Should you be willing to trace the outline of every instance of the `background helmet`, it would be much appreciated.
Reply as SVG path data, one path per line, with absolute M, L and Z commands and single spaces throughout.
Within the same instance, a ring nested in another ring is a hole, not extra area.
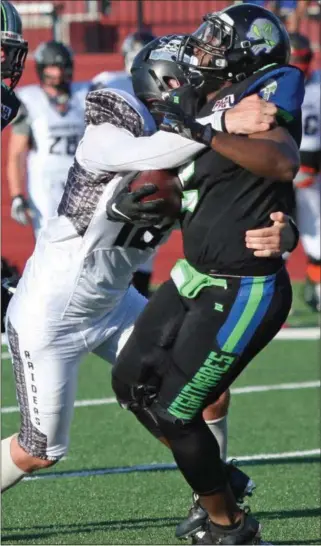
M 64 44 L 60 42 L 52 40 L 53 41 L 44 42 L 39 45 L 34 54 L 35 64 L 36 62 L 36 68 L 40 81 L 44 82 L 44 69 L 49 66 L 57 66 L 63 69 L 62 79 L 60 83 L 54 87 L 65 90 L 71 81 L 73 76 L 73 55 L 71 50 Z
M 132 64 L 135 57 L 140 50 L 146 45 L 151 42 L 155 39 L 154 35 L 147 31 L 138 31 L 128 35 L 125 39 L 123 43 L 121 48 L 121 52 L 124 58 L 124 62 L 126 71 L 130 74 Z
M 182 62 L 185 55 L 191 57 L 193 53 L 197 56 L 200 62 L 206 59 L 206 65 L 197 67 L 203 75 L 205 81 L 212 84 L 212 91 L 218 81 L 222 83 L 228 81 L 235 82 L 240 81 L 267 65 L 275 63 L 283 65 L 288 64 L 290 55 L 290 44 L 288 34 L 284 26 L 278 18 L 268 10 L 260 6 L 249 4 L 242 4 L 229 7 L 219 12 L 206 15 L 203 24 L 191 35 L 185 37 L 177 59 Z
M 305 36 L 299 33 L 289 33 L 291 48 L 291 52 L 290 63 L 295 66 L 301 69 L 305 74 L 308 72 L 309 68 L 313 55 L 313 53 L 309 39 Z
M 8 0 L 1 0 L 1 47 L 2 51 L 1 56 L 1 78 L 5 79 L 9 78 L 11 80 L 10 87 L 12 89 L 16 86 L 22 74 L 28 50 L 28 43 L 22 38 L 22 24 L 21 19 L 15 7 Z
M 147 104 L 155 100 L 161 100 L 165 98 L 166 94 L 172 90 L 168 83 L 170 79 L 176 79 L 180 87 L 191 84 L 197 85 L 197 81 L 193 82 L 193 72 L 181 64 L 177 62 L 177 56 L 181 43 L 182 36 L 174 35 L 169 35 L 155 40 L 144 47 L 135 58 L 131 69 L 133 89 L 136 95 L 141 101 Z

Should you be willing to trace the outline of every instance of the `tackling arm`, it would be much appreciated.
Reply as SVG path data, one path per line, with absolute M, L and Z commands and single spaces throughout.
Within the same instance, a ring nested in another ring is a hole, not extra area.
M 84 136 L 78 147 L 76 154 L 77 159 L 83 167 L 90 171 L 102 173 L 108 171 L 113 172 L 154 170 L 175 168 L 185 163 L 205 148 L 204 144 L 194 142 L 181 136 L 161 131 L 157 132 L 151 136 L 135 137 L 125 130 L 116 127 L 109 123 L 104 123 L 98 126 L 88 126 Z

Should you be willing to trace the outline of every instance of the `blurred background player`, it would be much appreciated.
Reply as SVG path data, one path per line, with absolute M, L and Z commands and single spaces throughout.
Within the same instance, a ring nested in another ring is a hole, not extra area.
M 11 200 L 11 218 L 20 224 L 25 225 L 32 221 L 35 238 L 47 219 L 55 214 L 62 195 L 67 174 L 72 162 L 78 143 L 84 133 L 84 98 L 82 90 L 76 90 L 73 84 L 73 55 L 69 48 L 62 43 L 53 40 L 40 44 L 34 54 L 36 70 L 40 81 L 40 85 L 29 85 L 19 89 L 19 97 L 21 105 L 18 115 L 13 124 L 9 145 L 7 175 Z M 25 170 L 27 181 L 27 199 L 25 195 Z
M 304 290 L 304 298 L 307 304 L 320 313 L 320 273 L 321 269 L 320 252 L 320 226 L 321 164 L 321 126 L 320 83 L 314 79 L 311 70 L 311 63 L 313 54 L 309 39 L 301 34 L 293 32 L 290 36 L 291 44 L 291 64 L 298 66 L 306 75 L 305 97 L 302 107 L 302 125 L 303 133 L 300 151 L 301 159 L 301 166 L 299 172 L 294 181 L 296 188 L 296 198 L 297 218 L 302 244 L 308 260 L 306 275 L 306 282 Z
M 28 50 L 28 43 L 22 38 L 22 26 L 21 19 L 16 9 L 10 2 L 3 0 L 1 3 L 1 130 L 5 128 L 14 118 L 17 114 L 20 104 L 14 92 L 14 90 L 20 79 L 23 71 Z
M 100 73 L 93 78 L 91 84 L 91 90 L 95 90 L 110 87 L 124 90 L 134 95 L 131 74 L 131 67 L 134 59 L 138 52 L 146 45 L 155 39 L 154 35 L 147 31 L 136 31 L 126 37 L 121 47 L 121 52 L 123 57 L 125 70 L 121 71 L 111 72 L 105 71 Z M 147 298 L 150 292 L 150 286 L 154 260 L 154 256 L 151 256 L 147 262 L 141 266 L 139 270 L 134 273 L 133 278 L 133 283 L 136 289 Z
M 16 117 L 20 106 L 20 102 L 15 93 L 14 89 L 18 83 L 22 75 L 28 51 L 28 43 L 23 39 L 22 32 L 22 24 L 21 19 L 16 9 L 10 2 L 3 0 L 1 3 L 1 131 Z M 4 317 L 11 296 L 19 277 L 17 270 L 5 258 L 1 257 L 1 333 L 4 333 Z

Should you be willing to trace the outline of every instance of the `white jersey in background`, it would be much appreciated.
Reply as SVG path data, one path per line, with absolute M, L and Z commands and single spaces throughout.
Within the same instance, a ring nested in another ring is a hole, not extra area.
M 305 95 L 302 107 L 302 132 L 301 151 L 313 152 L 321 149 L 321 106 L 320 102 L 321 98 L 321 90 L 320 83 L 313 81 L 308 81 L 305 87 Z
M 33 226 L 36 237 L 47 219 L 55 215 L 58 206 L 63 192 L 69 169 L 72 164 L 73 159 L 78 143 L 84 133 L 84 88 L 77 88 L 72 84 L 72 93 L 68 105 L 68 110 L 64 113 L 60 113 L 50 100 L 48 96 L 39 85 L 31 85 L 17 89 L 17 94 L 22 103 L 21 111 L 13 125 L 13 133 L 28 135 L 30 148 L 27 158 L 27 190 L 33 217 Z
M 321 225 L 320 221 L 321 195 L 321 175 L 320 171 L 315 175 L 314 182 L 306 187 L 296 187 L 296 193 L 297 215 L 298 226 L 301 236 L 302 243 L 306 254 L 315 260 L 320 260 L 321 247 L 320 233 Z M 302 107 L 302 138 L 300 151 L 318 155 L 319 170 L 321 164 L 321 92 L 320 83 L 313 78 L 307 82 L 305 89 L 305 95 Z M 304 154 L 302 154 L 302 168 L 304 168 Z

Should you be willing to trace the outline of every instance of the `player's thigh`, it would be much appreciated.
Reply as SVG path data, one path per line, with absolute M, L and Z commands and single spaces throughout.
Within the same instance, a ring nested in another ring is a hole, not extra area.
M 19 437 L 19 444 L 31 455 L 46 459 L 57 460 L 63 456 L 67 450 L 77 383 L 77 376 L 79 363 L 86 350 L 81 334 L 72 330 L 68 326 L 64 328 L 53 322 L 41 326 L 32 316 L 26 317 L 24 321 L 17 319 L 9 310 L 7 321 L 7 328 L 8 344 L 12 359 L 18 401 L 21 417 L 21 425 Z
M 285 321 L 291 305 L 292 297 L 291 288 L 286 270 L 282 270 L 278 274 L 258 279 L 247 277 L 231 281 L 227 290 L 216 287 L 203 290 L 199 298 L 191 304 L 191 310 L 186 316 L 171 352 L 172 365 L 164 376 L 159 395 L 159 402 L 172 414 L 187 419 L 192 419 L 210 403 L 216 401 L 219 397 L 231 384 L 248 363 L 272 340 Z
M 130 286 L 126 294 L 121 302 L 113 312 L 110 317 L 106 319 L 105 341 L 95 348 L 93 352 L 95 354 L 111 364 L 115 364 L 118 355 L 128 340 L 133 331 L 135 323 L 147 304 L 147 299 L 143 296 L 132 286 Z
M 178 331 L 181 326 L 186 311 L 178 294 L 175 286 L 171 280 L 163 284 L 153 295 L 138 318 L 130 336 L 120 353 L 113 371 L 113 376 L 129 384 L 134 384 L 142 382 L 153 376 L 161 376 L 164 370 L 168 365 L 168 353 L 167 349 L 173 344 Z

